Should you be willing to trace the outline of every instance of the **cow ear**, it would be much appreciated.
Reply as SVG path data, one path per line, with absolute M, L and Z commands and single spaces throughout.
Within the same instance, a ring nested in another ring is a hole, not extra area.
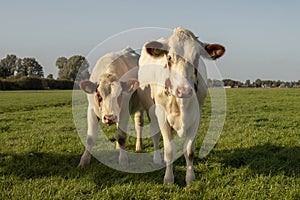
M 129 79 L 126 81 L 120 81 L 120 84 L 122 88 L 122 91 L 129 93 L 133 92 L 139 88 L 139 81 L 136 79 Z
M 145 46 L 147 53 L 151 55 L 151 56 L 158 57 L 163 56 L 167 51 L 163 49 L 163 44 L 157 41 L 152 41 L 148 43 Z
M 216 59 L 220 58 L 225 53 L 225 49 L 222 45 L 218 44 L 209 44 L 205 46 L 205 49 L 209 55 L 211 59 L 215 60 Z
M 80 84 L 80 88 L 85 92 L 89 94 L 92 94 L 96 92 L 98 86 L 97 84 L 87 80 L 83 81 L 81 81 Z

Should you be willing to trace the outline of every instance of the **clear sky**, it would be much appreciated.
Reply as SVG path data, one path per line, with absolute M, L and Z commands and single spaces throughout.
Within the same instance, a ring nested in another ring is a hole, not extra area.
M 133 0 L 83 1 L 68 0 L 56 1 L 27 0 L 25 1 L 8 0 L 0 2 L 0 59 L 9 54 L 15 54 L 19 57 L 35 57 L 44 68 L 45 76 L 51 73 L 57 76 L 56 59 L 61 56 L 69 57 L 78 54 L 86 56 L 95 46 L 108 37 L 124 30 L 141 27 L 160 27 L 173 29 L 178 26 L 187 28 L 194 32 L 202 41 L 217 42 L 224 45 L 227 50 L 225 56 L 217 62 L 223 78 L 230 78 L 243 81 L 247 79 L 254 80 L 258 78 L 264 79 L 293 81 L 300 80 L 300 1 L 294 0 L 281 1 L 273 0 L 236 0 L 192 1 L 186 0 L 154 1 Z

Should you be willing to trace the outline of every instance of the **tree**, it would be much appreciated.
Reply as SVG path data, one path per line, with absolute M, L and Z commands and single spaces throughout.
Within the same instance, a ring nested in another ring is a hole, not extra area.
M 16 55 L 12 55 L 14 54 L 10 55 L 7 55 L 6 58 L 2 59 L 0 62 L 0 76 L 1 78 L 5 78 L 11 76 L 13 76 L 17 68 L 19 61 L 19 60 Z
M 28 74 L 27 70 L 23 64 L 22 66 L 22 59 L 18 59 L 17 63 L 16 74 L 15 74 L 17 78 L 24 77 L 22 76 L 26 76 L 28 75 L 27 72 Z
M 60 69 L 64 68 L 66 66 L 68 59 L 64 57 L 59 57 L 56 61 L 56 66 Z
M 67 70 L 68 72 L 67 65 L 68 59 L 64 57 L 59 57 L 56 61 L 56 65 L 58 68 L 59 69 L 58 74 L 58 78 L 61 79 L 68 79 L 67 76 Z
M 260 79 L 256 79 L 255 81 L 256 87 L 262 87 L 262 80 Z
M 58 73 L 58 78 L 61 79 L 65 79 L 73 81 L 77 80 L 81 80 L 88 79 L 90 75 L 88 69 L 89 65 L 85 57 L 78 55 L 74 55 L 76 56 L 73 56 L 68 59 L 64 57 L 59 57 L 56 62 L 56 66 L 57 66 L 59 70 Z
M 34 59 L 36 58 L 23 58 L 20 67 L 20 71 L 17 73 L 22 73 L 26 76 L 31 76 L 44 77 L 43 67 Z

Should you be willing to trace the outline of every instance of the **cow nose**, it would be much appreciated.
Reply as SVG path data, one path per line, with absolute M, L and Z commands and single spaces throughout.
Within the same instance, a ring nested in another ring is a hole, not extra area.
M 191 96 L 192 94 L 192 89 L 189 87 L 178 87 L 176 90 L 176 97 L 181 98 L 187 98 Z
M 106 124 L 110 124 L 108 125 L 113 124 L 117 122 L 117 116 L 115 116 L 111 114 L 109 115 L 104 115 L 103 120 L 103 122 Z

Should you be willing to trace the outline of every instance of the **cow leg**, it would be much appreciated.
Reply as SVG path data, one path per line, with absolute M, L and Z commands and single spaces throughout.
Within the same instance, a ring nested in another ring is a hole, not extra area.
M 143 110 L 138 110 L 140 111 L 135 112 L 134 118 L 135 122 L 135 127 L 137 135 L 136 144 L 136 151 L 141 151 L 143 147 L 142 146 L 142 134 L 144 123 L 144 119 Z
M 152 136 L 152 138 L 154 145 L 154 151 L 153 162 L 156 164 L 162 164 L 162 159 L 160 154 L 159 147 L 160 133 L 156 133 L 156 134 Z
M 122 129 L 118 127 L 116 134 L 117 146 L 117 147 L 119 150 L 120 151 L 119 156 L 119 163 L 120 165 L 127 164 L 128 164 L 128 157 L 127 153 L 125 149 L 126 139 L 126 134 Z
M 173 162 L 175 158 L 176 154 L 176 147 L 172 137 L 171 129 L 168 123 L 161 130 L 163 138 L 164 148 L 164 158 L 166 165 L 166 169 L 164 179 L 164 184 L 173 184 L 174 182 L 173 166 Z
M 160 129 L 163 137 L 164 151 L 164 158 L 166 165 L 166 169 L 164 179 L 164 184 L 172 184 L 174 183 L 173 164 L 176 154 L 176 147 L 175 143 L 173 139 L 170 125 L 166 120 L 165 111 L 163 110 L 159 107 L 155 107 L 155 115 Z
M 153 162 L 156 164 L 162 164 L 162 160 L 159 149 L 159 145 L 160 135 L 159 128 L 157 120 L 155 113 L 155 106 L 151 106 L 150 109 L 147 110 L 147 115 L 150 122 L 150 135 L 152 135 L 152 139 L 154 146 L 154 151 Z
M 94 108 L 88 108 L 87 115 L 88 127 L 86 143 L 86 147 L 84 152 L 78 165 L 78 167 L 83 167 L 89 164 L 90 162 L 91 157 L 91 153 L 92 148 L 95 143 L 98 133 L 98 121 L 95 113 L 93 109 Z
M 192 133 L 190 128 L 188 132 L 187 130 L 187 133 L 184 144 L 184 150 L 183 148 L 185 158 L 186 160 L 186 183 L 187 185 L 195 181 L 195 175 L 193 167 L 194 152 L 195 146 L 195 136 L 193 132 Z

